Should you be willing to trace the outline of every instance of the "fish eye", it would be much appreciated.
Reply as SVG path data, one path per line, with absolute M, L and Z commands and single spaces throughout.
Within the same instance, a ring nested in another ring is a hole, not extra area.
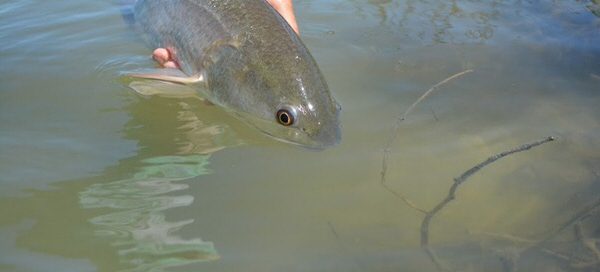
M 291 113 L 288 110 L 282 109 L 277 112 L 277 120 L 281 125 L 288 126 L 292 125 L 294 122 L 294 118 Z
M 295 122 L 295 115 L 293 110 L 288 109 L 284 108 L 277 111 L 276 116 L 278 123 L 284 126 L 290 126 L 294 124 Z

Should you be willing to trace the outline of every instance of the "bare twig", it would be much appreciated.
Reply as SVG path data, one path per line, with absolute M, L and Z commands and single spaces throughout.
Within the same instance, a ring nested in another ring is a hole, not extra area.
M 596 266 L 600 263 L 600 253 L 597 247 L 594 239 L 586 238 L 581 227 L 581 221 L 576 222 L 573 227 L 575 237 L 580 244 L 585 248 L 591 252 L 595 260 L 586 260 L 578 258 L 574 255 L 567 258 L 567 260 L 570 266 L 577 269 L 585 269 Z M 543 250 L 544 252 L 548 252 L 547 250 Z
M 337 245 L 343 256 L 349 256 L 352 262 L 355 266 L 357 271 L 365 271 L 364 267 L 359 260 L 357 260 L 354 256 L 347 248 L 342 241 L 341 238 L 332 222 L 328 221 L 327 223 L 329 228 L 335 239 Z
M 430 95 L 430 94 L 441 86 L 452 80 L 469 73 L 473 72 L 473 70 L 469 69 L 456 74 L 451 76 L 436 84 L 428 90 L 421 96 L 401 115 L 397 118 L 390 137 L 386 143 L 384 147 L 383 152 L 382 165 L 380 175 L 380 183 L 382 187 L 395 196 L 401 200 L 408 206 L 415 210 L 424 214 L 428 213 L 424 209 L 420 208 L 404 195 L 394 190 L 386 184 L 387 167 L 389 156 L 391 152 L 391 146 L 395 140 L 399 132 L 400 127 L 401 123 L 405 120 L 410 112 L 423 100 Z
M 590 267 L 595 265 L 597 261 L 592 262 L 588 261 L 572 256 L 546 248 L 540 246 L 540 252 L 544 253 L 557 259 L 564 262 L 574 268 L 582 269 Z M 475 233 L 476 234 L 481 234 L 492 237 L 497 239 L 506 240 L 511 242 L 515 244 L 536 244 L 540 241 L 533 240 L 512 235 L 500 233 L 480 232 Z M 528 250 L 528 247 L 516 250 L 516 260 L 518 260 L 524 251 Z
M 591 252 L 595 259 L 595 262 L 600 262 L 600 252 L 596 245 L 596 243 L 595 239 L 592 239 L 585 236 L 581 227 L 581 225 L 579 222 L 574 225 L 574 228 L 575 236 L 580 243 L 588 250 Z
M 539 241 L 526 238 L 520 237 L 514 235 L 501 233 L 483 232 L 471 232 L 469 233 L 488 236 L 496 239 L 509 241 L 516 245 L 523 244 L 531 245 L 539 243 Z M 573 257 L 568 256 L 562 253 L 551 250 L 547 248 L 541 247 L 540 250 L 541 252 L 549 255 L 566 262 L 571 263 L 573 262 Z M 516 251 L 517 255 L 517 260 L 527 248 L 526 247 Z M 582 262 L 581 260 L 577 260 L 578 262 Z
M 340 239 L 340 238 L 335 228 L 332 223 L 328 221 L 327 223 L 330 229 L 330 230 L 338 242 Z
M 544 239 L 538 240 L 533 240 L 519 237 L 508 234 L 500 234 L 485 232 L 472 232 L 475 234 L 482 234 L 496 238 L 510 241 L 517 244 L 530 244 L 521 250 L 520 251 L 520 255 L 527 251 L 537 249 L 541 252 L 545 253 L 563 261 L 565 261 L 572 267 L 578 269 L 585 269 L 596 266 L 600 266 L 600 250 L 597 245 L 598 239 L 586 238 L 581 229 L 580 223 L 587 219 L 593 213 L 597 211 L 600 207 L 600 197 L 573 215 L 571 218 L 557 228 L 551 231 Z M 545 247 L 545 243 L 551 240 L 571 226 L 573 226 L 577 240 L 580 243 L 593 254 L 594 260 L 586 260 L 551 250 Z
M 469 73 L 473 72 L 473 70 L 469 69 L 456 74 L 449 77 L 438 83 L 432 87 L 427 91 L 412 104 L 404 113 L 399 120 L 400 121 L 404 121 L 408 115 L 416 106 L 417 105 L 427 97 L 434 91 L 441 86 L 452 80 L 462 76 Z
M 513 149 L 500 153 L 490 157 L 484 161 L 466 171 L 460 176 L 454 179 L 454 182 L 450 188 L 447 196 L 431 210 L 426 213 L 421 225 L 421 246 L 427 253 L 435 264 L 440 268 L 439 261 L 434 253 L 429 246 L 429 229 L 430 223 L 436 214 L 448 205 L 455 197 L 456 192 L 460 185 L 467 181 L 467 179 L 485 167 L 499 160 L 500 159 L 515 153 L 522 152 L 549 142 L 555 140 L 554 137 L 549 137 L 530 143 L 522 145 Z
M 426 215 L 422 223 L 421 232 L 421 244 L 424 245 L 428 244 L 428 237 L 429 224 L 432 218 L 450 202 L 455 199 L 455 193 L 459 186 L 465 182 L 468 178 L 482 169 L 486 166 L 502 158 L 512 154 L 528 150 L 532 148 L 554 140 L 554 137 L 548 137 L 532 143 L 522 145 L 511 150 L 500 153 L 490 157 L 486 160 L 466 171 L 460 176 L 454 179 L 454 182 L 450 189 L 446 198 L 439 203 L 430 211 Z
M 545 248 L 541 249 L 541 253 L 542 252 L 555 257 L 561 260 L 569 262 L 571 261 L 571 258 L 568 256 L 564 254 L 547 249 L 546 250 Z
M 430 259 L 434 264 L 438 270 L 439 271 L 450 271 L 447 267 L 439 258 L 435 252 L 428 246 L 424 247 L 423 248 L 425 252 L 426 252 Z
M 566 229 L 574 224 L 582 221 L 599 208 L 600 208 L 600 198 L 598 198 L 571 217 L 571 218 L 554 230 L 549 233 L 544 239 L 533 245 L 528 249 L 532 249 L 542 245 L 546 242 L 552 239 L 557 235 Z
M 391 136 L 386 144 L 386 150 L 393 143 L 398 134 L 399 129 L 402 122 L 406 120 L 407 116 L 412 112 L 417 105 L 430 95 L 430 94 L 441 86 L 447 83 L 452 80 L 472 72 L 474 70 L 470 69 L 458 73 L 451 76 L 441 81 L 433 86 L 421 95 L 414 103 L 410 105 L 404 113 L 397 118 Z
M 437 115 L 433 109 L 430 109 L 434 118 L 436 122 L 440 120 L 439 119 Z
M 600 262 L 600 251 L 598 248 L 594 239 L 586 239 L 584 243 L 585 246 L 591 251 L 594 256 L 596 260 L 596 262 Z
M 470 233 L 477 235 L 483 235 L 491 237 L 497 239 L 510 241 L 515 244 L 534 244 L 538 242 L 538 241 L 530 239 L 520 237 L 509 234 L 500 233 L 484 232 L 480 232 L 470 231 Z
M 425 210 L 420 208 L 415 204 L 408 198 L 402 194 L 394 190 L 390 187 L 388 186 L 386 182 L 387 166 L 388 159 L 391 152 L 391 147 L 386 147 L 383 152 L 382 166 L 380 183 L 383 188 L 392 194 L 396 197 L 403 201 L 406 205 L 419 212 L 425 214 L 426 212 Z
M 508 272 L 516 271 L 518 266 L 519 254 L 518 249 L 514 248 L 507 248 L 497 251 L 495 254 L 499 259 L 502 265 L 503 269 L 503 271 Z
M 579 262 L 573 263 L 572 262 L 571 267 L 578 269 L 586 269 L 600 265 L 600 262 L 596 261 L 593 261 L 589 262 Z M 598 270 L 593 270 L 596 271 Z
M 403 201 L 406 205 L 415 210 L 426 215 L 427 211 L 419 207 L 415 204 L 410 199 L 406 197 L 402 194 L 391 188 L 385 183 L 381 183 L 382 187 L 392 194 L 396 197 Z
M 558 259 L 559 260 L 563 261 L 567 264 L 576 269 L 586 269 L 597 265 L 600 264 L 600 262 L 596 261 L 583 261 L 568 255 L 554 251 L 544 248 L 542 248 L 541 251 L 542 252 Z

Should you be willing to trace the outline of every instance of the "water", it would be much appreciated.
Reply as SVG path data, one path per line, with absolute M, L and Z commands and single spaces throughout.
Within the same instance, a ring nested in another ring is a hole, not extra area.
M 111 1 L 55 1 L 21 0 L 0 3 L 0 271 L 437 271 L 436 266 L 420 245 L 422 215 L 381 186 L 382 151 L 398 117 L 431 86 L 468 68 L 474 71 L 441 86 L 414 109 L 400 125 L 387 161 L 386 186 L 428 211 L 445 197 L 455 177 L 492 155 L 550 135 L 559 140 L 505 158 L 479 171 L 458 189 L 455 200 L 432 218 L 428 242 L 442 268 L 454 271 L 597 271 L 600 218 L 596 209 L 589 209 L 598 199 L 600 188 L 600 23 L 598 6 L 589 1 L 478 1 L 315 0 L 295 1 L 303 38 L 320 65 L 342 107 L 343 141 L 339 146 L 318 153 L 276 142 L 201 100 L 137 96 L 119 80 L 119 72 L 152 66 L 149 51 L 122 20 L 118 6 Z

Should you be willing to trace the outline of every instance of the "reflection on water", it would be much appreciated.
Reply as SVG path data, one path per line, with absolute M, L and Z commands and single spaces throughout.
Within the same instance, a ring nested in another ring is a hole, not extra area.
M 130 118 L 121 129 L 122 138 L 134 141 L 139 148 L 135 155 L 121 160 L 118 164 L 105 168 L 99 176 L 54 183 L 58 190 L 48 192 L 33 190 L 30 198 L 0 198 L 0 207 L 12 207 L 0 211 L 0 225 L 19 223 L 18 232 L 10 228 L 0 234 L 7 238 L 18 235 L 18 239 L 30 247 L 42 252 L 63 257 L 52 258 L 35 252 L 22 251 L 6 252 L 0 259 L 0 263 L 9 267 L 60 267 L 70 263 L 72 267 L 81 267 L 80 271 L 92 271 L 94 265 L 102 271 L 163 271 L 168 268 L 215 260 L 220 257 L 213 243 L 201 238 L 201 231 L 196 235 L 184 238 L 176 234 L 183 229 L 193 227 L 197 219 L 188 217 L 178 220 L 167 220 L 167 212 L 187 207 L 194 203 L 195 196 L 188 192 L 190 183 L 210 174 L 209 160 L 214 152 L 240 144 L 233 130 L 222 121 L 223 116 L 213 114 L 219 110 L 212 106 L 208 106 L 197 99 L 168 99 L 157 97 L 133 97 L 123 109 Z M 63 237 L 63 233 L 80 232 L 82 228 L 86 231 L 81 235 L 39 246 L 39 241 Z M 102 68 L 104 77 L 115 77 L 118 68 L 109 65 Z M 2 251 L 14 246 L 12 238 L 0 243 Z M 56 223 L 55 214 L 69 214 L 69 219 L 63 218 Z M 37 260 L 31 265 L 26 265 L 24 259 L 33 256 Z M 90 228 L 82 227 L 82 222 L 89 222 Z M 63 244 L 79 244 L 65 248 Z M 97 250 L 104 254 L 95 254 Z
M 376 17 L 380 20 L 378 25 L 373 27 L 371 35 L 377 36 L 376 32 L 389 31 L 400 36 L 402 44 L 397 45 L 403 47 L 409 44 L 416 43 L 428 45 L 435 44 L 457 44 L 507 41 L 512 40 L 517 41 L 521 40 L 546 45 L 553 43 L 564 43 L 570 40 L 585 43 L 574 46 L 593 46 L 593 42 L 597 40 L 597 30 L 592 27 L 580 27 L 582 23 L 592 24 L 598 27 L 598 23 L 591 14 L 598 16 L 599 4 L 594 1 L 580 1 L 586 4 L 575 4 L 571 1 L 534 1 L 506 0 L 476 1 L 460 1 L 456 0 L 442 1 L 409 0 L 405 1 L 379 0 L 360 1 L 352 0 L 353 13 L 362 18 Z M 347 2 L 327 1 L 336 8 L 343 9 Z M 319 5 L 311 7 L 317 9 Z
M 453 178 L 491 155 L 543 136 L 557 136 L 557 142 L 505 159 L 479 172 L 460 188 L 455 198 L 430 224 L 430 245 L 445 268 L 457 271 L 598 271 L 600 239 L 600 109 L 600 21 L 597 1 L 448 0 L 314 0 L 296 1 L 303 38 L 317 59 L 330 86 L 344 108 L 342 115 L 344 141 L 334 148 L 315 153 L 270 140 L 219 109 L 194 98 L 169 98 L 137 95 L 119 80 L 120 72 L 155 66 L 149 51 L 130 31 L 113 1 L 55 1 L 25 0 L 0 3 L 0 10 L 0 132 L 0 271 L 329 271 L 437 271 L 418 241 L 423 214 L 409 207 L 380 186 L 381 153 L 395 118 L 432 85 L 459 71 L 472 68 L 475 72 L 446 84 L 417 106 L 406 121 L 391 148 L 387 182 L 391 188 L 404 194 L 419 207 L 428 211 L 447 195 Z M 146 94 L 156 91 L 142 85 Z
M 217 259 L 218 255 L 212 243 L 197 239 L 183 239 L 173 234 L 182 227 L 193 222 L 193 219 L 176 222 L 166 222 L 164 212 L 172 208 L 189 206 L 194 200 L 193 195 L 175 195 L 169 194 L 188 189 L 187 185 L 178 181 L 192 178 L 208 174 L 208 155 L 191 155 L 187 156 L 175 156 L 159 157 L 143 160 L 144 166 L 130 179 L 95 184 L 80 193 L 81 204 L 83 208 L 106 208 L 116 211 L 92 218 L 90 222 L 97 226 L 96 235 L 110 239 L 115 247 L 119 248 L 118 253 L 124 261 L 129 263 L 135 267 L 132 271 L 159 271 L 163 268 L 183 265 L 200 261 Z
M 600 17 L 600 1 L 596 0 L 592 0 L 592 3 L 589 3 L 587 6 L 588 9 L 595 15 L 599 17 Z
M 126 124 L 125 137 L 137 141 L 140 146 L 150 147 L 163 140 L 152 137 L 160 129 L 162 136 L 171 139 L 171 155 L 161 156 L 151 149 L 142 149 L 138 155 L 124 161 L 119 167 L 133 163 L 135 169 L 129 178 L 114 180 L 102 180 L 89 186 L 79 193 L 81 207 L 85 209 L 100 209 L 101 214 L 88 220 L 94 227 L 93 233 L 98 237 L 106 240 L 116 248 L 120 261 L 128 268 L 124 271 L 162 271 L 166 268 L 219 259 L 219 255 L 213 243 L 199 238 L 183 238 L 175 234 L 183 228 L 194 223 L 195 219 L 190 218 L 173 222 L 166 219 L 166 212 L 173 209 L 190 206 L 194 201 L 194 196 L 187 193 L 190 181 L 197 181 L 199 177 L 210 174 L 209 161 L 211 154 L 224 148 L 239 144 L 228 127 L 220 123 L 210 124 L 210 120 L 198 118 L 197 107 L 209 107 L 202 104 L 200 100 L 192 99 L 184 100 L 149 97 L 139 102 L 132 103 L 128 109 L 132 119 Z M 162 114 L 164 118 L 146 118 L 147 107 L 164 107 L 165 103 L 170 110 L 154 113 Z M 172 132 L 164 134 L 164 130 Z

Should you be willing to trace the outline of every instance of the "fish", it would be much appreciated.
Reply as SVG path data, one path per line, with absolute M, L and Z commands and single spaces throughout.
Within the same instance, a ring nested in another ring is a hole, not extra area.
M 129 77 L 171 82 L 193 87 L 200 96 L 275 139 L 313 149 L 321 150 L 338 144 L 341 140 L 340 112 L 341 108 L 334 98 L 323 75 L 314 58 L 300 38 L 279 13 L 264 0 L 136 0 L 132 8 L 132 19 L 144 38 L 153 48 L 167 48 L 180 69 L 162 68 L 140 73 L 130 73 Z

